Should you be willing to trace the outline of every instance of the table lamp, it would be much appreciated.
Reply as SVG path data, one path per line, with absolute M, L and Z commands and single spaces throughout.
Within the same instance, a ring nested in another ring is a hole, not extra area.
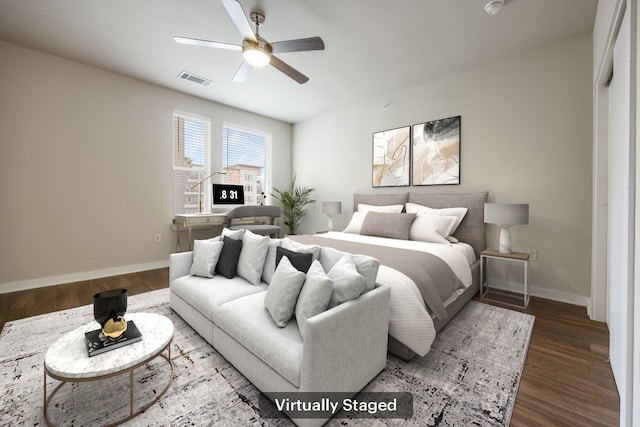
M 499 252 L 506 254 L 511 253 L 511 247 L 510 228 L 515 225 L 524 225 L 529 223 L 529 204 L 488 203 L 484 203 L 484 222 L 501 226 L 499 245 Z
M 332 219 L 334 215 L 341 214 L 341 202 L 337 201 L 331 201 L 327 202 L 321 202 L 321 213 L 328 215 L 328 230 L 332 232 L 333 226 Z

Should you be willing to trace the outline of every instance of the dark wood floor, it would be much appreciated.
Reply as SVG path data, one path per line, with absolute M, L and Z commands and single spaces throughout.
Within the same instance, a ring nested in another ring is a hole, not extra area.
M 511 422 L 511 426 L 619 426 L 619 399 L 608 359 L 608 346 L 609 334 L 605 324 L 589 321 L 585 308 L 532 297 L 528 310 L 522 310 L 536 317 L 534 328 Z M 130 296 L 168 286 L 168 268 L 145 272 L 5 294 L 0 294 L 0 329 L 8 321 L 92 303 L 92 295 L 99 291 L 116 288 L 127 288 Z

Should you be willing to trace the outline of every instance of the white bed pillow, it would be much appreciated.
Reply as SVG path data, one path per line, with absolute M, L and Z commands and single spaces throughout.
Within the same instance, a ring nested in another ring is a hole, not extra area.
M 242 248 L 238 259 L 237 272 L 238 275 L 254 285 L 259 285 L 262 277 L 265 261 L 269 248 L 269 237 L 256 234 L 249 230 L 245 230 L 242 240 Z
M 358 212 L 370 212 L 393 213 L 401 213 L 403 209 L 404 205 L 381 205 L 383 206 L 364 204 L 358 204 Z
M 450 244 L 448 239 L 457 220 L 457 217 L 453 216 L 435 215 L 419 213 L 411 225 L 409 232 L 409 240 L 443 244 Z
M 426 206 L 413 203 L 406 203 L 406 209 L 407 213 L 422 213 L 434 215 L 451 216 L 455 216 L 457 219 L 455 224 L 449 235 L 445 236 L 447 238 L 454 233 L 464 218 L 467 212 L 468 212 L 468 208 L 462 207 L 441 208 L 437 209 Z
M 194 243 L 193 260 L 190 273 L 192 275 L 209 278 L 213 277 L 215 273 L 215 268 L 217 264 L 224 244 L 220 241 L 216 242 L 205 240 L 195 240 Z
M 366 216 L 366 212 L 354 212 L 351 220 L 347 226 L 343 231 L 345 233 L 360 234 L 360 232 Z

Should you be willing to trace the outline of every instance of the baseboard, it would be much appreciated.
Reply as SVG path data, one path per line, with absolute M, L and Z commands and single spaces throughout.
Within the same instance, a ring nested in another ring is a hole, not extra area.
M 168 267 L 169 260 L 132 265 L 75 273 L 25 280 L 20 281 L 0 283 L 0 294 L 26 290 L 69 283 L 127 274 Z
M 533 286 L 529 286 L 529 292 L 531 296 L 533 296 L 574 305 L 589 307 L 591 298 L 584 296 L 565 292 L 551 289 Z M 490 287 L 493 288 L 520 293 L 523 291 L 523 285 L 520 283 L 515 283 L 497 279 L 490 279 L 489 282 Z

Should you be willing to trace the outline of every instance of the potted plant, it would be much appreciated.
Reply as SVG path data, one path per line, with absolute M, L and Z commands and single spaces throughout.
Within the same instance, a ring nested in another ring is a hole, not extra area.
M 282 206 L 282 213 L 284 224 L 288 226 L 290 234 L 296 234 L 302 218 L 307 214 L 305 208 L 307 204 L 315 203 L 315 200 L 311 199 L 312 192 L 315 191 L 315 188 L 311 188 L 296 186 L 296 177 L 294 176 L 288 188 L 281 190 L 274 187 L 272 196 L 278 200 Z

